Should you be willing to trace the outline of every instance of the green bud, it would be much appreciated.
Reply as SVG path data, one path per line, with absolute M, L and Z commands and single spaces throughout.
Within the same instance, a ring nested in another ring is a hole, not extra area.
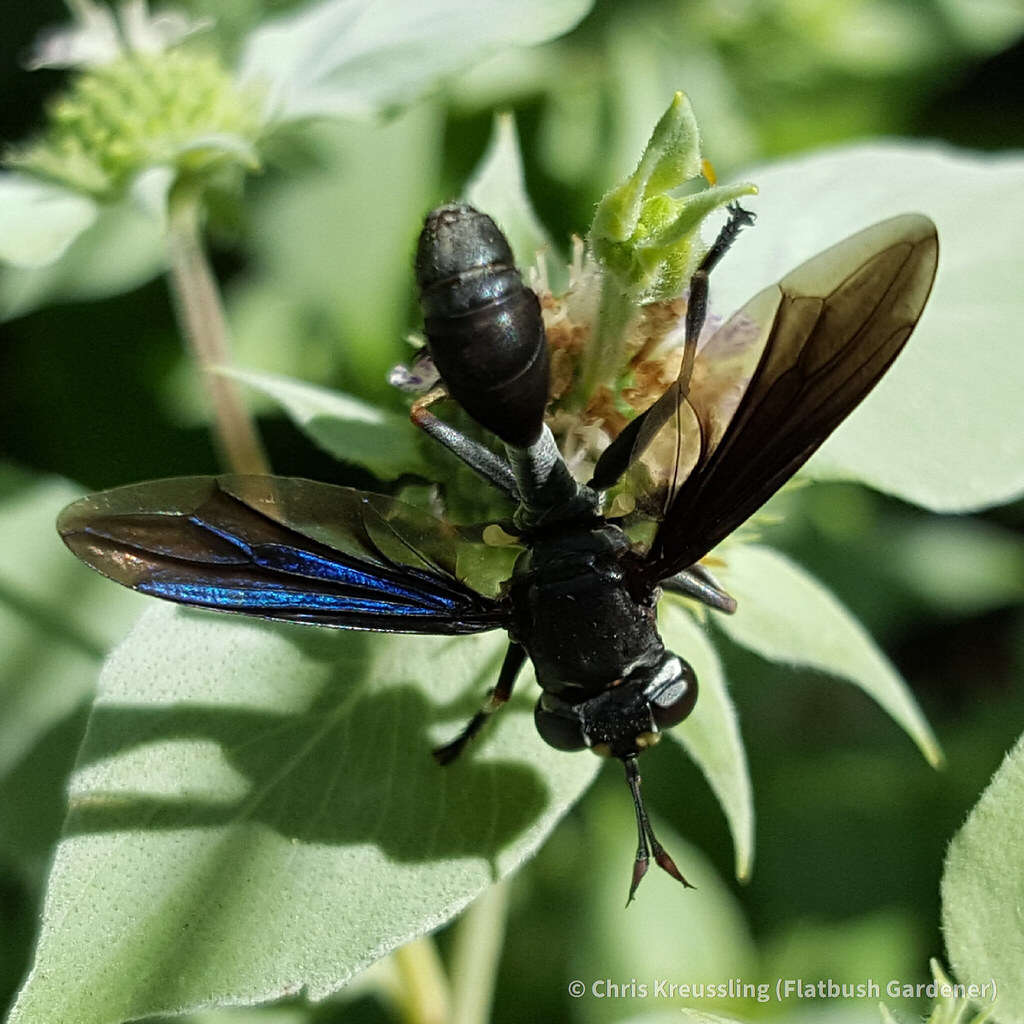
M 656 126 L 637 168 L 626 180 L 606 194 L 597 207 L 589 238 L 595 256 L 626 293 L 638 298 L 668 298 L 680 292 L 706 250 L 699 229 L 709 212 L 757 189 L 751 183 L 707 187 L 681 198 L 668 193 L 702 177 L 703 167 L 698 126 L 687 96 L 679 91 Z
M 679 91 L 657 124 L 634 172 L 604 196 L 597 207 L 589 235 L 590 249 L 600 269 L 601 280 L 599 306 L 593 340 L 584 353 L 570 405 L 585 405 L 598 386 L 617 379 L 625 366 L 628 335 L 644 304 L 678 299 L 707 250 L 700 228 L 710 212 L 758 189 L 748 182 L 725 186 L 710 184 L 711 173 L 702 158 L 699 129 L 689 99 Z M 689 194 L 677 196 L 671 193 L 683 186 L 690 186 Z

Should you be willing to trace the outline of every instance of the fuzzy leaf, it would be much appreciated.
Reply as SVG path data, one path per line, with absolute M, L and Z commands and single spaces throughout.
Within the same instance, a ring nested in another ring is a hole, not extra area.
M 496 115 L 489 147 L 466 187 L 465 196 L 470 203 L 491 216 L 500 227 L 510 243 L 518 266 L 524 275 L 541 257 L 553 292 L 558 292 L 565 276 L 564 262 L 560 261 L 546 230 L 537 217 L 527 193 L 520 148 L 514 115 L 507 113 Z
M 0 260 L 22 268 L 33 269 L 48 265 L 59 259 L 75 239 L 93 223 L 97 215 L 97 206 L 94 200 L 63 187 L 18 173 L 0 172 Z
M 585 921 L 587 941 L 572 951 L 573 975 L 586 982 L 586 991 L 579 1001 L 578 1019 L 593 1024 L 621 1021 L 623 1008 L 633 1010 L 630 1019 L 643 1020 L 641 1010 L 655 1011 L 670 1007 L 677 1022 L 684 1005 L 703 1002 L 692 993 L 688 996 L 655 987 L 660 979 L 675 984 L 754 978 L 757 972 L 757 952 L 739 899 L 705 855 L 655 818 L 654 826 L 659 838 L 696 890 L 687 890 L 653 867 L 637 891 L 635 902 L 625 913 L 623 908 L 637 837 L 628 819 L 628 798 L 621 783 L 610 791 L 603 786 L 588 798 L 588 819 L 593 823 L 587 841 L 589 885 L 577 913 Z M 616 999 L 607 982 L 626 984 L 633 978 L 647 987 Z M 740 1000 L 730 1000 L 732 1010 Z
M 498 633 L 448 638 L 396 636 L 270 625 L 156 605 L 108 660 L 71 790 L 71 810 L 51 874 L 34 965 L 10 1022 L 102 1024 L 208 1006 L 262 1002 L 302 990 L 316 1001 L 344 986 L 358 971 L 405 941 L 438 927 L 531 854 L 594 776 L 597 759 L 551 751 L 535 736 L 528 693 L 512 702 L 460 762 L 444 770 L 432 762 L 430 747 L 456 733 L 496 677 L 504 640 Z
M 722 583 L 738 602 L 738 611 L 732 616 L 715 616 L 715 621 L 730 638 L 770 660 L 817 669 L 858 685 L 884 708 L 908 734 L 933 766 L 942 763 L 939 745 L 904 681 L 861 626 L 827 589 L 784 556 L 768 548 L 751 544 L 735 543 L 727 546 L 722 554 L 727 566 L 719 572 Z
M 59 300 L 82 300 L 99 298 L 127 291 L 145 282 L 165 268 L 166 257 L 160 225 L 154 218 L 140 209 L 133 200 L 103 207 L 94 223 L 77 237 L 62 257 L 49 265 L 32 269 L 12 266 L 0 268 L 0 319 L 6 320 Z
M 1016 238 L 1024 226 L 1024 157 L 981 158 L 921 145 L 878 143 L 830 150 L 750 170 L 744 174 L 759 186 L 756 229 L 745 232 L 712 277 L 712 308 L 726 316 L 762 288 L 827 246 L 878 220 L 903 212 L 920 211 L 937 223 L 940 253 L 936 284 L 914 336 L 874 392 L 809 463 L 808 472 L 820 478 L 853 479 L 936 511 L 966 511 L 1008 501 L 1024 492 L 1024 413 L 1018 384 L 1024 374 L 1024 348 L 1017 342 L 1024 313 L 1024 289 L 1020 288 Z
M 735 710 L 727 690 L 720 663 L 709 639 L 678 600 L 668 597 L 660 605 L 660 625 L 666 646 L 682 656 L 691 664 L 698 679 L 700 694 L 696 708 L 691 717 L 667 734 L 682 744 L 700 768 L 717 797 L 728 820 L 734 843 L 736 876 L 741 879 L 747 879 L 751 872 L 754 849 L 754 816 L 752 792 L 745 752 Z
M 6 497 L 0 505 L 0 649 L 4 652 L 0 672 L 0 776 L 6 772 L 27 753 L 40 736 L 57 724 L 91 693 L 100 662 L 109 646 L 121 638 L 146 602 L 137 595 L 113 585 L 87 569 L 68 552 L 58 538 L 54 524 L 58 512 L 82 492 L 66 481 L 51 478 L 39 481 Z
M 516 5 L 494 0 L 434 0 L 430 3 L 399 2 L 375 3 L 370 0 L 328 0 L 257 28 L 249 37 L 241 59 L 241 79 L 258 84 L 267 91 L 268 117 L 280 121 L 314 117 L 369 117 L 418 97 L 442 79 L 507 47 L 534 45 L 567 32 L 590 10 L 592 0 L 524 0 Z
M 407 418 L 372 405 L 354 397 L 277 375 L 222 368 L 223 373 L 252 386 L 278 402 L 297 426 L 322 448 L 337 459 L 362 466 L 383 480 L 393 480 L 405 473 L 429 476 L 429 471 L 420 454 L 414 428 Z
M 744 1024 L 736 1018 L 707 1013 L 690 1007 L 681 1007 L 671 1011 L 657 1011 L 652 1013 L 626 1018 L 621 1024 L 680 1024 L 739 1024 Z
M 1020 856 L 1024 843 L 1024 820 L 1020 814 L 1024 802 L 1024 737 L 1007 756 L 950 845 L 942 878 L 943 929 L 948 953 L 958 983 L 979 985 L 995 983 L 997 995 L 992 1016 L 1001 1024 L 1021 1024 L 1024 1020 L 1024 924 L 1020 910 L 1024 904 L 1024 862 Z

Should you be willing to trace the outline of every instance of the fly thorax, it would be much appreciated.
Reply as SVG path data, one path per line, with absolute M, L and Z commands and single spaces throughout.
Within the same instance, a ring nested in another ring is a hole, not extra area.
M 629 546 L 618 528 L 602 525 L 592 529 L 561 532 L 536 542 L 517 564 L 511 592 L 517 620 L 516 637 L 527 649 L 542 687 L 549 692 L 582 695 L 602 691 L 627 675 L 634 665 L 664 649 L 658 633 L 653 599 L 638 601 L 627 585 L 620 559 Z

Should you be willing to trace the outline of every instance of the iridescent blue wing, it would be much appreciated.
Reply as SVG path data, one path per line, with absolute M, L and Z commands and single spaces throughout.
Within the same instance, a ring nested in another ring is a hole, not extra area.
M 922 312 L 936 272 L 938 247 L 935 225 L 923 215 L 907 214 L 877 224 L 820 253 L 753 298 L 712 336 L 696 357 L 690 381 L 676 383 L 644 415 L 644 421 L 633 431 L 635 456 L 629 471 L 638 512 L 661 522 L 638 574 L 653 583 L 692 565 L 750 516 L 794 474 L 875 385 L 902 349 Z
M 384 632 L 447 634 L 481 632 L 507 624 L 508 606 L 499 598 L 485 596 L 462 581 L 457 571 L 464 540 L 456 528 L 418 508 L 384 496 L 300 479 L 257 476 L 175 478 L 128 486 L 88 496 L 65 508 L 56 525 L 66 544 L 82 561 L 115 581 L 140 592 L 183 604 L 278 620 Z

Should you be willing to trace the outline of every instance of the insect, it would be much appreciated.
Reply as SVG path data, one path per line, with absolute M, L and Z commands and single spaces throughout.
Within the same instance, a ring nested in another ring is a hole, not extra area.
M 416 268 L 429 350 L 448 392 L 480 425 L 503 441 L 507 459 L 459 432 L 417 403 L 412 420 L 517 504 L 511 529 L 523 546 L 511 574 L 492 594 L 470 585 L 460 568 L 465 551 L 487 552 L 479 534 L 386 496 L 299 479 L 250 476 L 190 477 L 126 486 L 83 498 L 62 511 L 57 528 L 70 550 L 92 567 L 136 591 L 184 604 L 278 620 L 384 632 L 459 634 L 505 628 L 510 640 L 496 684 L 477 713 L 434 757 L 447 765 L 509 697 L 526 658 L 532 661 L 541 690 L 533 716 L 545 742 L 565 752 L 586 749 L 622 760 L 634 807 L 639 840 L 628 894 L 631 901 L 651 859 L 684 885 L 689 884 L 655 836 L 642 799 L 637 756 L 694 710 L 699 685 L 685 658 L 665 649 L 657 628 L 656 607 L 663 590 L 677 591 L 728 614 L 736 603 L 698 562 L 777 491 L 875 385 L 905 344 L 924 308 L 937 267 L 937 230 L 928 218 L 912 213 L 881 222 L 823 252 L 756 296 L 700 346 L 710 273 L 752 217 L 737 204 L 691 280 L 682 363 L 675 383 L 604 449 L 586 486 L 574 480 L 543 418 L 548 395 L 548 352 L 538 298 L 522 282 L 505 237 L 490 218 L 466 205 L 449 205 L 430 213 L 420 237 Z M 658 525 L 646 544 L 630 539 L 625 518 L 603 513 L 602 496 L 623 479 Z

